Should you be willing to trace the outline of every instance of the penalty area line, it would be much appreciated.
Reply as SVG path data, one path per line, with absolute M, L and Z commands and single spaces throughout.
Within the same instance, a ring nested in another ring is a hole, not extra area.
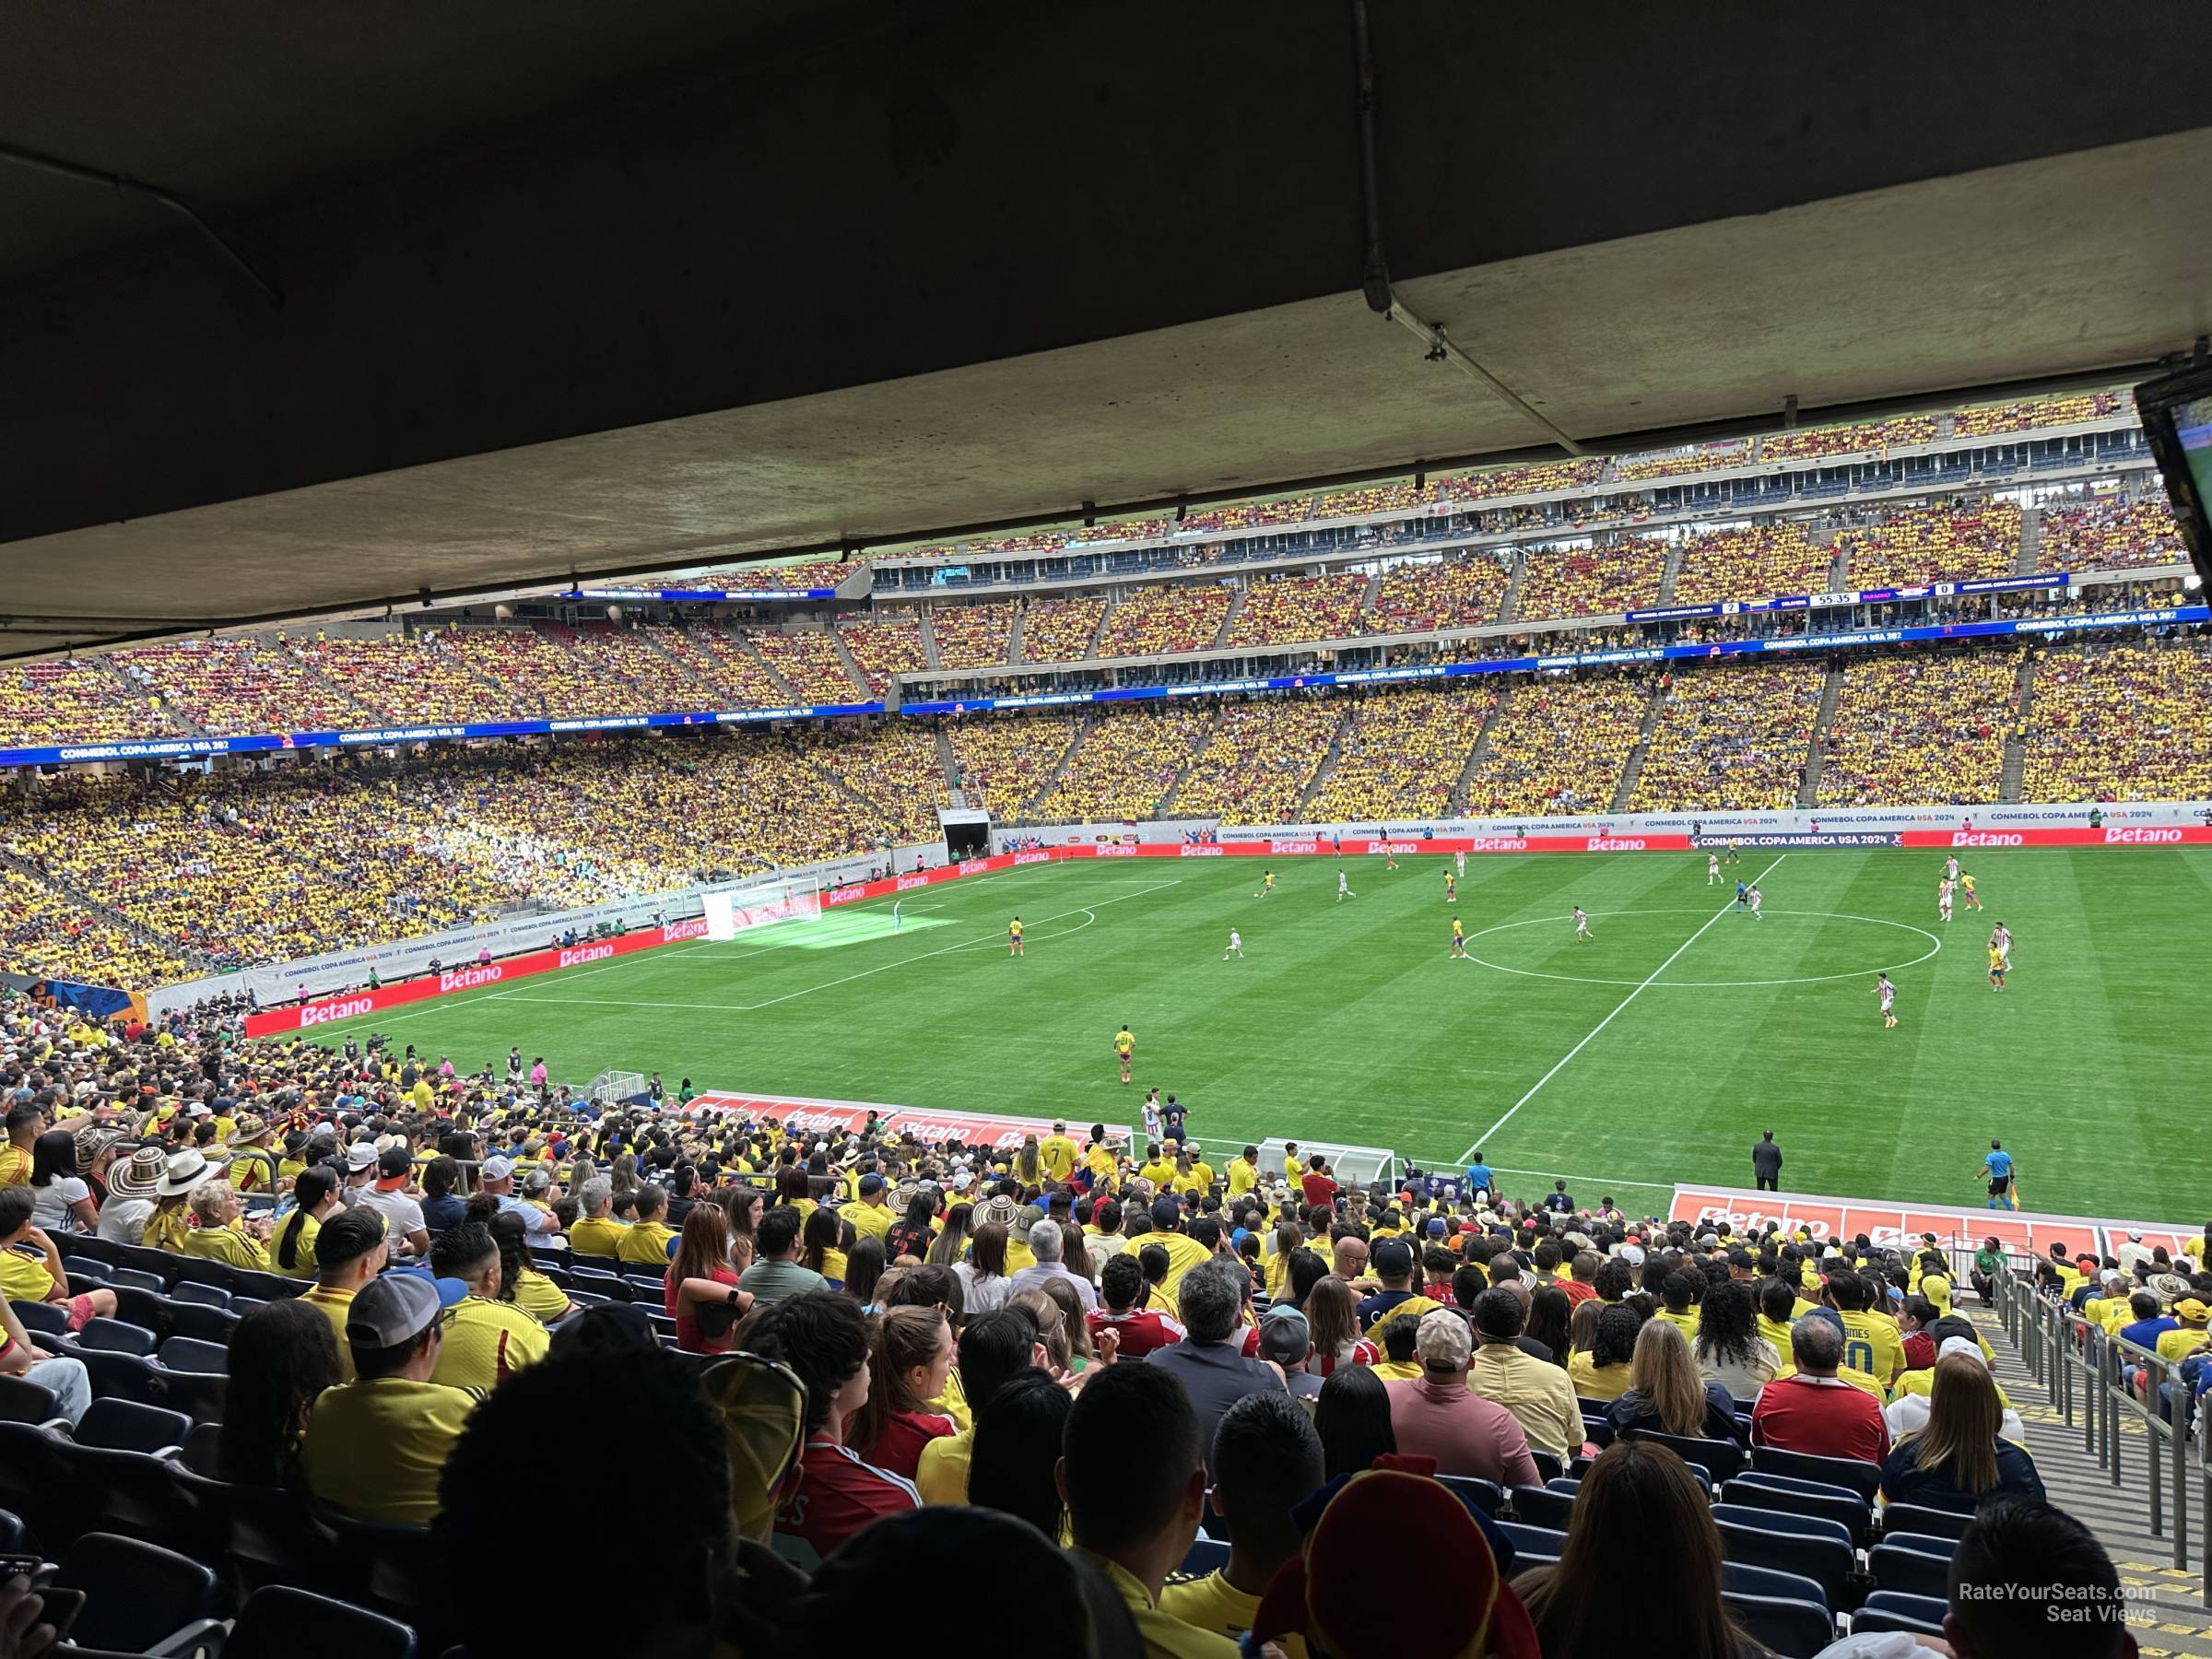
M 1728 901 L 1705 921 L 1533 1085 L 1486 1133 L 1470 1145 L 1461 1161 L 1483 1147 L 1586 1047 L 1667 971 L 1699 938 L 1732 909 L 1734 900 Z M 1786 853 L 1778 856 L 1748 884 L 1755 886 L 1785 859 Z

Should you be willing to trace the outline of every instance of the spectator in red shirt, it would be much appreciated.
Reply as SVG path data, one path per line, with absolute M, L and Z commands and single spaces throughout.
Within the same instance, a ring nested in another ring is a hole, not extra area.
M 809 1572 L 848 1538 L 879 1517 L 921 1506 L 918 1491 L 906 1478 L 868 1464 L 843 1443 L 843 1425 L 867 1400 L 870 1382 L 865 1320 L 856 1300 L 837 1293 L 810 1290 L 783 1299 L 748 1315 L 733 1335 L 736 1348 L 782 1362 L 797 1374 L 806 1390 L 806 1440 L 796 1480 L 788 1481 L 776 1511 L 772 1546 L 778 1554 Z
M 870 1378 L 867 1399 L 847 1422 L 844 1438 L 853 1449 L 872 1465 L 910 1481 L 915 1477 L 923 1448 L 930 1440 L 955 1435 L 958 1427 L 949 1417 L 927 1410 L 927 1403 L 943 1396 L 954 1360 L 955 1342 L 944 1308 L 936 1306 L 900 1306 L 887 1309 L 870 1328 Z
M 1520 1422 L 1505 1407 L 1475 1394 L 1466 1382 L 1473 1339 L 1465 1316 L 1453 1309 L 1435 1309 L 1421 1317 L 1415 1339 L 1423 1372 L 1419 1378 L 1386 1382 L 1397 1451 L 1436 1458 L 1438 1474 L 1478 1477 L 1511 1486 L 1542 1483 Z
M 1333 1208 L 1339 1185 L 1326 1173 L 1326 1160 L 1316 1156 L 1300 1181 L 1301 1190 L 1307 1206 Z
M 1182 1342 L 1186 1334 L 1183 1326 L 1168 1313 L 1145 1307 L 1147 1288 L 1135 1253 L 1124 1252 L 1109 1257 L 1101 1275 L 1101 1298 L 1104 1305 L 1084 1315 L 1095 1345 L 1101 1333 L 1110 1328 L 1117 1333 L 1119 1360 L 1141 1359 L 1156 1348 Z
M 1602 1258 L 1594 1251 L 1578 1251 L 1570 1265 L 1571 1277 L 1564 1278 L 1556 1277 L 1550 1282 L 1570 1299 L 1571 1305 L 1598 1295 L 1594 1281 L 1602 1265 Z
M 1889 1451 L 1889 1431 L 1878 1399 L 1837 1375 L 1845 1340 L 1841 1319 L 1831 1310 L 1817 1309 L 1792 1326 L 1792 1348 L 1796 1370 L 1793 1374 L 1766 1383 L 1753 1408 L 1752 1443 L 1796 1453 L 1881 1463 Z

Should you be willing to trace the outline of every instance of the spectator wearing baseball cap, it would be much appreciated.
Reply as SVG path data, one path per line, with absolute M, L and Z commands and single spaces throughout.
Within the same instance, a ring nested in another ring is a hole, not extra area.
M 406 1190 L 412 1178 L 413 1159 L 405 1141 L 396 1141 L 377 1154 L 374 1180 L 359 1193 L 355 1202 L 382 1215 L 389 1223 L 389 1236 L 418 1260 L 429 1256 L 429 1236 L 421 1206 Z
M 1397 1318 L 1418 1320 L 1442 1304 L 1413 1289 L 1411 1283 L 1416 1265 L 1413 1248 L 1405 1239 L 1393 1237 L 1379 1240 L 1372 1247 L 1369 1263 L 1382 1288 L 1359 1302 L 1356 1310 L 1362 1331 L 1370 1340 L 1380 1343 L 1383 1327 Z
M 364 1207 L 338 1211 L 326 1218 L 315 1234 L 315 1284 L 300 1300 L 317 1308 L 331 1322 L 338 1341 L 341 1368 L 348 1381 L 353 1376 L 352 1360 L 346 1333 L 352 1305 L 359 1291 L 377 1277 L 387 1259 L 385 1224 L 381 1214 Z
M 522 1218 L 527 1232 L 550 1236 L 559 1230 L 559 1223 L 547 1205 L 528 1203 L 515 1193 L 516 1165 L 511 1158 L 495 1154 L 485 1160 L 479 1169 L 480 1190 L 492 1194 L 497 1201 L 500 1213 L 516 1215 Z
M 354 1518 L 388 1524 L 428 1525 L 439 1513 L 438 1479 L 480 1394 L 433 1382 L 449 1313 L 469 1292 L 459 1280 L 430 1278 L 417 1273 L 392 1273 L 359 1289 L 348 1308 L 345 1330 L 356 1380 L 324 1392 L 310 1412 L 300 1451 L 300 1473 L 311 1499 Z
M 880 1174 L 872 1171 L 859 1177 L 856 1190 L 859 1197 L 839 1208 L 840 1218 L 852 1223 L 858 1236 L 883 1240 L 896 1218 L 886 1201 L 886 1184 Z
M 1422 1369 L 1419 1378 L 1385 1383 L 1399 1453 L 1435 1457 L 1438 1474 L 1478 1477 L 1509 1486 L 1542 1484 L 1521 1424 L 1507 1408 L 1473 1393 L 1466 1381 L 1473 1343 L 1465 1320 L 1456 1311 L 1439 1308 L 1422 1316 L 1414 1341 Z
M 1150 1212 L 1154 1231 L 1143 1238 L 1143 1244 L 1165 1250 L 1169 1259 L 1168 1273 L 1161 1288 L 1168 1300 L 1178 1302 L 1182 1277 L 1192 1269 L 1211 1259 L 1212 1253 L 1182 1231 L 1183 1211 L 1180 1201 L 1165 1193 L 1153 1201 Z
M 1311 1414 L 1324 1381 L 1306 1369 L 1313 1355 L 1310 1327 L 1302 1311 L 1288 1303 L 1271 1305 L 1260 1319 L 1258 1329 L 1258 1357 L 1281 1368 L 1288 1394 Z M 1217 1445 L 1226 1427 L 1227 1419 L 1217 1430 Z M 1305 1490 L 1320 1485 L 1318 1477 Z M 1313 1442 L 1318 1458 L 1319 1441 Z

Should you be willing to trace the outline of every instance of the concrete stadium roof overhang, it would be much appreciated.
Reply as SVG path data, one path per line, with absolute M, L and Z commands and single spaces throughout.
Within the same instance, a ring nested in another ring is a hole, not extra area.
M 156 199 L 27 165 L 0 166 L 0 305 L 10 324 L 0 386 L 0 654 L 800 548 L 835 547 L 1306 481 L 1775 427 L 1791 397 L 1804 419 L 1983 389 L 2126 377 L 2212 330 L 2212 88 L 2171 69 L 2200 55 L 2189 8 L 1859 7 L 1847 19 L 1740 0 L 1688 14 L 1633 5 L 1517 10 L 1379 0 L 1370 9 L 1375 244 L 1367 232 L 1354 6 L 1336 0 L 1252 9 L 1141 4 L 882 8 L 838 0 L 609 7 L 581 0 L 272 9 L 231 0 L 168 12 L 95 2 L 11 16 L 0 71 L 0 149 L 150 181 L 203 217 L 253 275 Z M 1441 324 L 1480 376 L 1367 304 L 1371 244 L 1406 313 Z

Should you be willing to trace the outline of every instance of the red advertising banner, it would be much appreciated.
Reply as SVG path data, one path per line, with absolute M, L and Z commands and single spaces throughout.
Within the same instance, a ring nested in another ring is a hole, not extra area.
M 1911 1247 L 1931 1232 L 1944 1247 L 1971 1248 L 1994 1236 L 2008 1252 L 2048 1256 L 2052 1243 L 2064 1244 L 2069 1258 L 2077 1253 L 2112 1254 L 2132 1230 L 2142 1234 L 2145 1244 L 2165 1247 L 2171 1255 L 2194 1255 L 2203 1234 L 2194 1227 L 2029 1212 L 1782 1194 L 1718 1187 L 1677 1186 L 1669 1218 L 1696 1224 L 1726 1219 L 1734 1234 L 1758 1233 L 1771 1219 L 1788 1230 L 1809 1225 L 1815 1239 L 1852 1239 L 1864 1232 L 1877 1248 Z
M 248 1038 L 314 1027 L 412 1003 L 623 956 L 673 943 L 705 937 L 707 924 L 703 916 L 640 930 L 609 939 L 581 942 L 575 946 L 531 952 L 486 963 L 470 963 L 370 990 L 365 989 L 247 1016 L 243 1027 Z
M 1018 866 L 1052 862 L 1065 854 L 1059 850 L 1040 849 L 965 860 L 935 869 L 831 888 L 823 895 L 822 902 L 825 909 L 862 900 L 893 895 L 967 877 L 996 872 Z
M 1687 852 L 1693 848 L 1687 834 L 1568 835 L 1494 836 L 1422 839 L 1344 838 L 1340 846 L 1345 855 L 1413 854 Z M 1196 843 L 1080 843 L 1055 850 L 1064 857 L 1165 857 L 1184 858 L 1336 855 L 1337 844 L 1325 839 L 1307 837 Z
M 1902 845 L 1908 849 L 1994 849 L 2107 846 L 2163 846 L 2212 844 L 2212 826 L 2129 826 L 2109 825 L 2099 828 L 2014 829 L 1963 829 L 1953 830 L 1907 830 L 1902 833 Z
M 963 1145 L 998 1151 L 1018 1150 L 1026 1136 L 1034 1135 L 1041 1141 L 1052 1133 L 1053 1120 L 968 1112 L 935 1113 L 897 1104 L 712 1091 L 697 1095 L 690 1104 L 733 1112 L 756 1120 L 771 1119 L 795 1131 L 861 1130 L 872 1112 L 877 1116 L 879 1129 L 894 1133 L 909 1131 L 924 1143 L 959 1139 Z M 1133 1135 L 1127 1124 L 1106 1124 L 1108 1139 L 1129 1143 Z M 1069 1123 L 1071 1133 L 1078 1138 L 1087 1135 L 1091 1124 Z

